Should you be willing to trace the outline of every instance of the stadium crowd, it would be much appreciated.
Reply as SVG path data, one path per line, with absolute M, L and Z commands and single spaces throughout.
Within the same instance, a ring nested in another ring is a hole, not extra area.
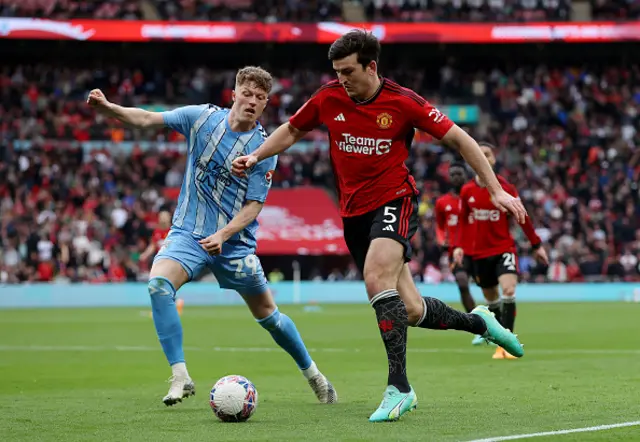
M 180 186 L 185 160 L 178 151 L 162 148 L 168 142 L 181 142 L 181 136 L 166 130 L 149 133 L 134 132 L 93 114 L 83 102 L 89 89 L 100 86 L 111 100 L 128 105 L 211 102 L 229 105 L 234 72 L 199 69 L 172 72 L 114 69 L 76 70 L 46 66 L 3 66 L 0 77 L 0 282 L 47 281 L 119 281 L 143 278 L 150 262 L 144 254 L 161 209 L 173 210 L 174 198 L 165 191 Z M 525 281 L 640 280 L 640 149 L 640 66 L 546 68 L 533 66 L 510 70 L 468 71 L 452 62 L 441 71 L 438 84 L 426 85 L 421 71 L 404 70 L 392 71 L 389 76 L 415 89 L 436 103 L 457 102 L 478 103 L 489 117 L 468 128 L 473 135 L 498 145 L 498 170 L 519 189 L 552 259 L 550 268 L 540 268 L 531 260 L 525 237 L 515 228 L 520 248 L 520 265 Z M 416 279 L 435 283 L 450 278 L 445 254 L 434 239 L 434 200 L 448 190 L 447 167 L 453 156 L 424 134 L 416 134 L 409 164 L 421 191 L 420 210 L 422 226 L 414 238 L 415 258 L 411 264 Z M 325 131 L 317 130 L 309 134 L 305 150 L 282 155 L 274 179 L 274 186 L 320 185 L 334 191 Z M 330 74 L 303 70 L 276 72 L 275 89 L 262 122 L 269 131 L 288 118 Z M 118 148 L 120 141 L 152 142 L 152 150 L 136 147 L 129 153 Z M 85 152 L 78 146 L 89 141 L 98 142 L 97 148 Z M 340 279 L 339 272 L 332 271 L 331 279 Z M 23 142 L 31 143 L 31 149 L 22 150 Z
M 305 22 L 347 20 L 342 0 L 150 0 L 94 0 L 90 1 L 76 0 L 0 0 L 0 17 L 33 17 L 59 19 L 83 18 L 132 20 L 147 19 L 160 19 L 176 21 L 258 21 L 271 22 L 282 21 Z M 359 0 L 361 11 L 368 21 L 451 22 L 484 22 L 488 21 L 509 22 L 552 21 L 571 20 L 571 0 Z M 606 20 L 630 20 L 640 18 L 640 4 L 634 0 L 591 0 L 591 19 Z M 354 8 L 354 2 L 350 2 L 350 8 Z M 143 2 L 147 6 L 146 11 L 142 6 Z

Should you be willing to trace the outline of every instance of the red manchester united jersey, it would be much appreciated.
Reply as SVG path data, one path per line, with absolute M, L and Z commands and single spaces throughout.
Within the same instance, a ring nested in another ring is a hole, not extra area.
M 302 131 L 309 131 L 323 124 L 328 128 L 330 139 L 330 156 L 336 177 L 341 216 L 348 217 L 360 215 L 376 209 L 390 201 L 411 194 L 417 194 L 415 182 L 405 165 L 415 128 L 426 132 L 438 139 L 442 138 L 454 124 L 448 118 L 416 93 L 387 79 L 382 79 L 380 88 L 372 98 L 362 102 L 357 102 L 350 98 L 337 80 L 331 81 L 320 88 L 298 111 L 290 120 L 291 125 Z
M 516 252 L 516 245 L 510 231 L 510 217 L 508 213 L 503 212 L 494 205 L 488 190 L 478 184 L 476 180 L 472 180 L 463 186 L 460 195 L 460 219 L 468 219 L 466 227 L 462 227 L 461 232 L 466 238 L 458 244 L 465 250 L 465 254 L 470 254 L 476 259 L 484 258 L 497 255 Z M 538 244 L 542 241 L 535 232 L 531 219 L 527 217 L 525 223 L 521 226 L 533 246 Z M 504 190 L 514 197 L 519 198 L 517 190 L 503 178 L 498 176 L 499 181 Z
M 449 247 L 449 253 L 451 253 L 455 247 L 459 247 L 457 241 L 460 240 L 457 230 L 460 224 L 459 220 L 460 206 L 459 208 L 460 200 L 458 195 L 449 192 L 436 200 L 435 210 L 437 230 L 445 233 L 447 243 Z
M 151 241 L 155 244 L 157 249 L 160 249 L 163 245 L 166 238 L 168 234 L 170 229 L 166 229 L 156 228 L 153 232 Z

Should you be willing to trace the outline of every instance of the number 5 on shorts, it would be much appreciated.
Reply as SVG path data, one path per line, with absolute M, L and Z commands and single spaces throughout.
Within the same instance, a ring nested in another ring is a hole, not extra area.
M 257 272 L 258 261 L 254 255 L 249 255 L 242 259 L 238 259 L 229 261 L 230 264 L 236 266 L 235 277 L 238 278 L 243 278 L 247 276 L 247 274 L 244 270 L 244 267 L 252 271 L 249 273 L 254 276 Z
M 391 211 L 393 211 L 397 210 L 397 207 L 385 206 L 384 211 L 384 215 L 383 222 L 388 223 L 386 224 L 391 224 L 396 223 L 397 219 L 396 215 Z M 388 219 L 386 218 L 389 217 Z

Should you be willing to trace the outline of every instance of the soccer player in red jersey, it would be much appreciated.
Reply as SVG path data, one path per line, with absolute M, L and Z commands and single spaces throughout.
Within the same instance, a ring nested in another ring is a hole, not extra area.
M 460 211 L 461 227 L 458 232 L 475 241 L 457 241 L 458 246 L 454 252 L 454 259 L 459 264 L 463 264 L 468 248 L 472 252 L 476 283 L 481 287 L 489 309 L 499 317 L 502 325 L 513 332 L 516 313 L 516 303 L 515 292 L 518 280 L 518 265 L 516 245 L 510 231 L 510 216 L 497 208 L 489 192 L 481 178 L 477 177 L 463 186 L 460 195 Z M 545 250 L 541 245 L 541 240 L 536 233 L 530 218 L 527 216 L 525 223 L 521 225 L 534 250 L 534 258 L 543 264 L 548 265 L 548 258 Z M 487 143 L 481 143 L 481 148 L 492 167 L 496 164 L 493 146 Z M 517 190 L 502 177 L 497 176 L 504 189 L 515 198 L 519 198 Z M 497 359 L 513 359 L 512 355 L 499 346 L 492 358 Z M 498 286 L 502 289 L 502 308 L 500 304 L 500 292 Z
M 238 157 L 233 161 L 233 174 L 241 175 L 264 159 L 285 151 L 310 131 L 323 124 L 328 127 L 330 138 L 330 156 L 335 174 L 346 243 L 355 262 L 363 274 L 368 297 L 376 313 L 379 329 L 387 352 L 389 373 L 388 384 L 382 403 L 369 419 L 373 422 L 397 420 L 403 414 L 415 408 L 418 400 L 406 376 L 406 351 L 408 325 L 434 329 L 455 329 L 481 335 L 506 347 L 520 356 L 524 353 L 516 337 L 501 326 L 485 307 L 479 307 L 471 314 L 458 312 L 435 298 L 421 296 L 414 283 L 407 263 L 412 255 L 410 240 L 418 228 L 416 184 L 405 165 L 415 128 L 425 131 L 459 152 L 487 184 L 499 208 L 512 212 L 522 223 L 527 215 L 521 202 L 504 191 L 476 142 L 438 110 L 416 93 L 378 75 L 379 42 L 371 33 L 353 29 L 332 44 L 328 54 L 338 78 L 322 86 L 298 111 L 290 120 L 271 134 L 261 147 L 252 154 Z
M 160 250 L 163 245 L 171 227 L 172 218 L 170 212 L 164 210 L 159 212 L 157 226 L 154 230 L 150 241 L 146 249 L 140 256 L 140 261 L 145 262 L 152 256 Z
M 453 259 L 453 252 L 460 244 L 464 244 L 464 240 L 461 240 L 457 231 L 460 224 L 459 218 L 460 206 L 460 192 L 467 179 L 466 170 L 464 164 L 458 163 L 452 163 L 449 167 L 449 178 L 452 189 L 447 193 L 436 200 L 435 207 L 436 226 L 441 245 L 446 245 L 448 249 L 449 260 L 452 264 L 452 273 L 454 274 L 461 296 L 461 301 L 467 313 L 471 312 L 476 306 L 475 302 L 469 290 L 469 277 L 473 275 L 473 271 L 472 254 L 470 250 L 465 252 L 464 258 L 461 264 L 456 263 Z

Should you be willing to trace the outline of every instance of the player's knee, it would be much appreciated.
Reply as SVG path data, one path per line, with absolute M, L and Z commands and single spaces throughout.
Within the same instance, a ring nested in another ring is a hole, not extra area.
M 369 297 L 375 296 L 378 293 L 391 288 L 395 288 L 396 283 L 395 285 L 391 278 L 386 277 L 381 269 L 376 271 L 375 267 L 373 268 L 365 269 L 364 277 L 365 285 Z
M 408 321 L 410 325 L 414 325 L 418 323 L 423 316 L 424 306 L 422 302 L 417 303 L 411 303 L 409 304 L 405 303 L 405 307 L 407 312 L 408 317 Z
M 498 300 L 500 296 L 497 285 L 496 287 L 488 288 L 484 288 L 482 289 L 483 295 L 486 301 L 489 302 L 494 302 Z
M 170 296 L 173 298 L 175 298 L 176 291 L 172 283 L 167 278 L 161 277 L 152 277 L 148 283 L 148 291 L 150 296 Z
M 363 276 L 367 292 L 370 298 L 378 293 L 391 288 L 396 288 L 398 279 L 398 275 L 392 275 L 389 271 L 388 266 L 381 265 L 374 261 L 366 263 Z
M 277 307 L 270 315 L 262 319 L 258 319 L 257 321 L 265 330 L 271 331 L 275 330 L 279 327 L 282 315 L 279 311 Z
M 510 298 L 515 296 L 516 289 L 516 285 L 514 284 L 506 284 L 502 286 L 502 296 Z

